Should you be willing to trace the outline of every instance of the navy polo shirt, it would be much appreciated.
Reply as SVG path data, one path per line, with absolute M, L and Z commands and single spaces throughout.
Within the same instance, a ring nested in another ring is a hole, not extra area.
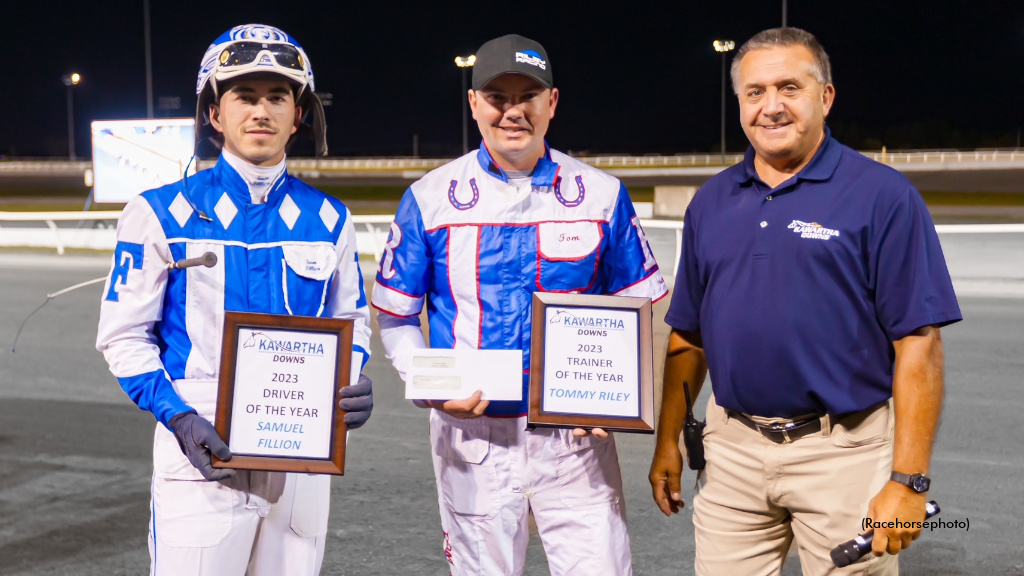
M 697 192 L 686 213 L 680 262 L 666 323 L 679 330 L 701 332 L 717 403 L 727 409 L 767 417 L 789 417 L 813 412 L 839 415 L 864 409 L 891 398 L 894 354 L 891 343 L 926 325 L 944 326 L 962 319 L 933 222 L 919 193 L 901 174 L 838 143 L 827 131 L 825 140 L 809 164 L 795 176 L 773 189 L 757 178 L 752 147 L 743 162 L 716 175 Z

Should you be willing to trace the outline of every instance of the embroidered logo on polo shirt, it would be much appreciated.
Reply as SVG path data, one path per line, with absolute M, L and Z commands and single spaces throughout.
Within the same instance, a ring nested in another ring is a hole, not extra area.
M 806 238 L 824 240 L 828 240 L 832 237 L 837 237 L 841 235 L 838 230 L 827 228 L 815 222 L 809 223 L 797 220 L 793 220 L 788 226 L 788 229 L 792 229 L 794 233 L 800 234 L 800 238 Z

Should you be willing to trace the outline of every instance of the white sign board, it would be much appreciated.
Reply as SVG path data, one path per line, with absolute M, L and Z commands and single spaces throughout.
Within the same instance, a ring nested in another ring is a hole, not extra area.
M 196 162 L 189 163 L 193 155 L 195 135 L 194 118 L 178 118 L 174 119 L 150 119 L 107 121 L 95 121 L 91 123 L 93 159 L 93 200 L 99 203 L 124 203 L 142 192 L 176 182 L 183 178 L 187 165 L 190 175 L 196 172 Z
M 229 447 L 233 454 L 316 459 L 330 458 L 338 337 L 336 333 L 239 328 L 234 393 L 233 398 Z
M 640 417 L 639 327 L 637 311 L 605 308 L 562 307 L 550 305 L 545 308 L 546 333 L 544 341 L 544 387 L 541 407 L 543 411 L 569 414 L 626 417 Z

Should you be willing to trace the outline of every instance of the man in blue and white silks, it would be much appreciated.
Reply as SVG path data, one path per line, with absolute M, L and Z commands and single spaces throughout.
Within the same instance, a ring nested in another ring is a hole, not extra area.
M 103 292 L 97 344 L 129 398 L 156 417 L 150 534 L 151 574 L 186 575 L 227 574 L 276 575 L 316 575 L 323 559 L 330 495 L 330 476 L 211 468 L 211 452 L 228 461 L 232 453 L 213 429 L 225 310 L 353 319 L 353 372 L 358 373 L 369 356 L 369 318 L 350 211 L 340 202 L 288 175 L 285 164 L 285 149 L 298 130 L 310 128 L 318 155 L 326 153 L 323 112 L 308 58 L 298 42 L 281 30 L 264 25 L 244 25 L 222 34 L 206 51 L 198 77 L 197 142 L 211 136 L 222 148 L 217 165 L 176 183 L 143 193 L 129 202 L 120 218 L 112 271 Z M 358 384 L 343 388 L 341 403 L 349 430 L 364 424 L 372 409 L 371 380 L 361 375 Z M 217 265 L 176 269 L 174 262 L 208 253 L 217 255 Z M 312 127 L 301 124 L 306 112 L 311 112 Z

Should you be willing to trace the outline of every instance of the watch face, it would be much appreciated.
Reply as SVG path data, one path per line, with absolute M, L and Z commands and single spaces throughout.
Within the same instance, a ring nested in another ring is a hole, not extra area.
M 912 487 L 915 491 L 920 493 L 928 491 L 930 487 L 930 479 L 923 475 L 917 474 L 912 477 Z

